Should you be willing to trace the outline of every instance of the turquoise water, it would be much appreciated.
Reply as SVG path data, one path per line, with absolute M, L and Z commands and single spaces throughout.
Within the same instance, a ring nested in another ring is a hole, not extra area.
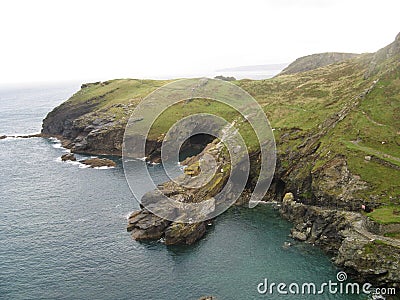
M 254 209 L 232 208 L 214 222 L 204 239 L 190 247 L 168 247 L 158 242 L 140 243 L 132 240 L 126 230 L 126 216 L 137 207 L 125 180 L 120 160 L 114 157 L 118 164 L 117 168 L 104 170 L 81 168 L 76 164 L 60 162 L 58 158 L 65 152 L 56 140 L 37 138 L 0 140 L 0 257 L 0 299 L 196 299 L 204 295 L 213 295 L 220 299 L 310 299 L 310 296 L 298 296 L 258 295 L 256 286 L 265 278 L 277 282 L 325 282 L 335 280 L 337 271 L 326 256 L 313 246 L 295 242 L 289 238 L 290 224 L 280 218 L 277 212 L 269 205 L 260 206 Z M 0 90 L 0 134 L 29 134 L 39 132 L 42 118 L 54 107 L 78 89 L 77 84 L 67 86 Z M 313 299 L 352 299 L 345 295 L 320 295 Z M 149 169 L 160 180 L 164 180 L 161 166 L 154 166 Z M 138 173 L 138 183 L 135 189 L 142 193 L 140 181 L 142 175 Z M 285 241 L 295 244 L 287 249 L 282 247 Z

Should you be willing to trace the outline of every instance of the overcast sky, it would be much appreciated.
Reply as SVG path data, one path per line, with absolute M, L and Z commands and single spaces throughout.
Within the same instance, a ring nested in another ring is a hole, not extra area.
M 205 74 L 218 69 L 240 66 L 290 62 L 298 57 L 314 53 L 330 51 L 353 52 L 373 52 L 393 41 L 400 28 L 400 0 L 363 0 L 264 0 L 256 1 L 250 0 L 234 1 L 209 0 L 193 1 L 188 0 L 134 1 L 93 1 L 71 0 L 66 1 L 44 0 L 27 1 L 5 0 L 0 2 L 0 83 L 71 80 L 102 80 L 128 77 L 135 78 L 169 76 L 189 74 Z

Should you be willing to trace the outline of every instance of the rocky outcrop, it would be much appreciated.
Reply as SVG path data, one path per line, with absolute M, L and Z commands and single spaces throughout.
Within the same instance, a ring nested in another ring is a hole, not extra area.
M 115 167 L 116 165 L 116 164 L 113 160 L 102 158 L 91 158 L 89 159 L 81 160 L 80 162 L 91 167 L 91 168 L 106 167 Z
M 344 61 L 355 57 L 360 54 L 348 53 L 329 52 L 325 53 L 314 54 L 302 57 L 297 59 L 276 76 L 294 74 L 302 72 L 308 71 L 322 67 L 327 65 Z
M 178 223 L 175 222 L 165 230 L 165 245 L 183 244 L 190 245 L 201 238 L 202 238 L 206 231 L 206 226 L 204 222 L 190 224 Z
M 360 281 L 369 282 L 377 286 L 393 287 L 400 288 L 400 248 L 385 241 L 377 239 L 370 239 L 354 231 L 349 231 L 343 240 L 337 254 L 334 258 L 334 263 L 344 268 L 347 272 Z
M 393 42 L 387 46 L 377 51 L 373 56 L 368 69 L 364 76 L 364 79 L 367 79 L 376 74 L 380 71 L 385 67 L 384 63 L 386 60 L 398 57 L 400 54 L 400 33 L 399 33 Z
M 220 170 L 228 167 L 225 155 L 221 150 L 222 144 L 216 140 L 211 143 L 197 156 L 186 161 L 192 163 L 187 167 L 190 171 L 186 174 L 158 186 L 158 188 L 145 194 L 141 200 L 141 204 L 145 207 L 131 215 L 128 220 L 127 230 L 132 232 L 132 237 L 137 240 L 154 239 L 164 238 L 166 245 L 181 244 L 190 245 L 202 237 L 206 232 L 206 225 L 204 221 L 196 222 L 180 222 L 179 219 L 186 215 L 186 219 L 191 220 L 191 216 L 195 216 L 200 220 L 206 220 L 212 218 L 212 214 L 218 206 L 218 202 L 212 198 L 223 189 L 230 172 L 220 172 L 214 175 L 213 179 L 205 181 L 205 177 L 199 176 L 199 161 L 204 160 L 201 171 L 207 173 L 212 169 Z M 190 183 L 192 187 L 184 187 L 176 182 L 179 182 L 188 184 L 186 175 L 190 177 Z M 175 205 L 165 199 L 165 195 L 180 205 L 175 207 L 170 206 Z M 210 159 L 214 159 L 217 163 L 217 166 L 212 166 L 206 162 Z M 162 219 L 154 214 L 163 215 L 174 222 Z M 192 206 L 189 204 L 203 204 Z M 181 212 L 178 216 L 177 210 Z M 168 217 L 164 214 L 168 212 Z
M 171 222 L 167 220 L 162 219 L 146 210 L 144 209 L 132 213 L 128 219 L 127 231 L 132 233 L 132 237 L 136 240 L 156 240 L 161 238 L 164 234 L 166 228 Z
M 376 235 L 368 230 L 365 217 L 358 213 L 318 207 L 303 204 L 296 201 L 292 193 L 287 193 L 283 199 L 280 211 L 281 215 L 290 221 L 294 223 L 291 234 L 294 239 L 317 245 L 332 256 L 335 263 L 346 270 L 350 274 L 361 281 L 367 281 L 378 286 L 387 286 L 400 287 L 400 270 L 399 266 L 400 256 L 400 241 L 385 237 Z
M 7 136 L 5 135 L 0 135 L 0 140 L 3 139 L 7 138 Z
M 139 241 L 148 240 L 157 240 L 163 237 L 166 245 L 173 245 L 177 244 L 184 245 L 191 245 L 203 236 L 207 230 L 204 222 L 189 224 L 168 221 L 157 216 L 145 209 L 142 209 L 131 214 L 128 220 L 127 232 L 132 232 L 132 238 Z
M 63 154 L 61 157 L 61 160 L 64 161 L 76 161 L 76 158 L 74 154 L 70 153 L 66 153 L 67 154 Z

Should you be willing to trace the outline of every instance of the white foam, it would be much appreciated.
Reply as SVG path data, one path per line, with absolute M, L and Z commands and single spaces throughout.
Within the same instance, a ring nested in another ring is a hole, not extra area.
M 86 219 L 80 218 L 73 221 L 77 222 L 86 222 Z
M 79 163 L 79 167 L 78 165 L 79 168 L 85 168 L 83 169 L 87 168 L 90 168 L 90 166 L 85 164 Z
M 132 214 L 133 213 L 137 210 L 134 210 L 130 212 L 125 215 L 125 218 L 127 221 Z
M 126 159 L 124 160 L 125 164 L 126 162 L 130 162 L 137 161 L 137 159 L 133 159 L 135 158 L 131 159 Z
M 99 167 L 95 167 L 92 169 L 96 169 L 101 170 L 112 169 L 116 167 L 113 166 L 103 166 Z
M 58 149 L 62 149 L 63 148 L 61 143 L 55 143 L 51 145 L 53 146 L 51 147 Z
M 68 161 L 65 161 L 67 164 L 76 165 L 80 166 L 78 165 L 84 165 L 78 161 L 66 160 Z

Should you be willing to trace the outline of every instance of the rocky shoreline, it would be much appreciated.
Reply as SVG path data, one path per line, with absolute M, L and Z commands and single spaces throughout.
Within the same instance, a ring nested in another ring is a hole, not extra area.
M 292 193 L 287 193 L 283 199 L 280 209 L 280 214 L 294 224 L 294 226 L 291 231 L 291 236 L 295 239 L 318 246 L 332 257 L 333 262 L 355 278 L 361 281 L 368 281 L 377 286 L 389 286 L 400 288 L 400 241 L 371 233 L 368 229 L 369 225 L 372 221 L 368 219 L 360 213 L 326 208 L 302 204 L 296 201 Z

